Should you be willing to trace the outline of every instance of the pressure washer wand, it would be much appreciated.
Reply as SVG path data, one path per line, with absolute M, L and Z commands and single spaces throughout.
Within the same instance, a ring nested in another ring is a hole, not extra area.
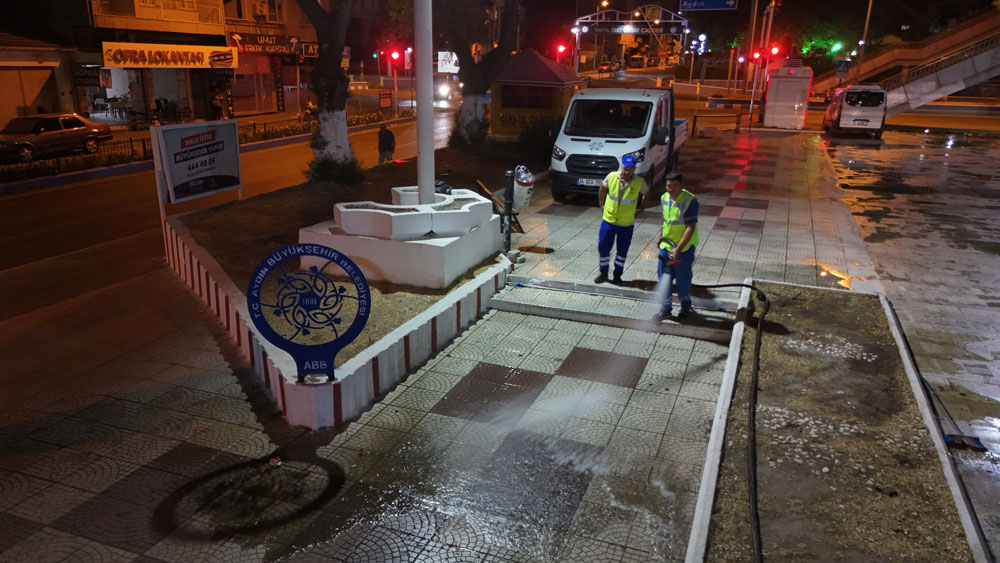
M 678 258 L 674 260 L 668 260 L 669 255 L 668 253 L 668 257 L 659 256 L 660 260 L 670 266 L 676 266 L 680 264 L 680 259 Z M 676 245 L 673 241 L 667 238 L 661 238 L 660 243 L 666 243 L 668 246 L 668 250 L 673 250 Z

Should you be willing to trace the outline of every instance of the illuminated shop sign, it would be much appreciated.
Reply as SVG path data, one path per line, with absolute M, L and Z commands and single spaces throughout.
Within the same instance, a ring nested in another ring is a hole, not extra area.
M 237 66 L 237 50 L 233 47 L 151 44 L 103 42 L 103 66 L 108 67 L 133 68 L 233 68 Z

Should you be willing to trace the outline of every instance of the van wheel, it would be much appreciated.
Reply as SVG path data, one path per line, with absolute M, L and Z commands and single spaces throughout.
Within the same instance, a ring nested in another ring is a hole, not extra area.
M 553 188 L 552 192 L 553 200 L 558 203 L 566 203 L 566 194 Z

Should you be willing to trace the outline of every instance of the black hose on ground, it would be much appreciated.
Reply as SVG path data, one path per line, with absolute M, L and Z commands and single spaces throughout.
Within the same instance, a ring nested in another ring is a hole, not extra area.
M 719 284 L 715 285 L 696 285 L 697 288 L 709 289 L 731 287 L 739 287 L 748 288 L 754 291 L 763 304 L 758 318 L 747 410 L 747 485 L 751 533 L 751 537 L 755 563 L 763 563 L 757 492 L 756 434 L 755 427 L 759 365 L 763 322 L 770 306 L 769 301 L 764 293 L 754 285 L 744 284 Z

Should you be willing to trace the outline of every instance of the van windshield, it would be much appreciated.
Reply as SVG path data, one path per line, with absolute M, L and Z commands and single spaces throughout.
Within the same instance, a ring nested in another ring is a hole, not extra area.
M 583 99 L 574 101 L 570 108 L 564 131 L 567 135 L 614 138 L 637 138 L 645 135 L 652 103 L 614 100 L 596 100 Z
M 878 107 L 884 104 L 885 98 L 884 92 L 864 91 L 848 92 L 845 96 L 845 103 L 851 106 L 860 107 Z

